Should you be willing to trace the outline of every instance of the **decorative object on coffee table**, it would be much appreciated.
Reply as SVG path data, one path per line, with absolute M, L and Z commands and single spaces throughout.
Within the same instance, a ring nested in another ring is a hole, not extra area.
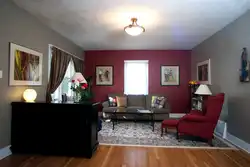
M 205 84 L 210 85 L 211 83 L 211 64 L 210 64 L 211 62 L 209 58 L 208 60 L 201 62 L 200 61 L 197 65 L 197 79 L 201 84 Z
M 112 86 L 113 84 L 113 66 L 102 66 L 98 65 L 97 67 L 96 65 L 96 85 L 101 86 Z
M 180 80 L 179 76 L 180 78 L 179 70 L 179 66 L 174 66 L 164 65 L 162 66 L 161 67 L 161 85 L 164 86 L 173 86 L 178 85 L 180 84 Z
M 10 58 L 9 81 L 9 85 L 42 85 L 42 70 L 43 54 L 39 52 L 33 50 L 13 43 L 10 43 Z

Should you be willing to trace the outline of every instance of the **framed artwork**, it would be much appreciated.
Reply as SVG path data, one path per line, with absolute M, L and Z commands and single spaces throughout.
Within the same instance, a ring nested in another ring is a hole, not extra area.
M 247 48 L 244 47 L 242 50 L 241 57 L 241 61 L 240 76 L 240 82 L 249 82 L 250 80 L 250 63 L 248 59 L 248 55 Z
M 113 66 L 104 66 L 98 65 L 100 66 L 96 66 L 96 85 L 103 86 L 109 86 L 113 85 Z
M 161 85 L 164 86 L 172 86 L 179 85 L 180 83 L 180 77 L 179 70 L 179 66 L 174 66 L 162 65 L 161 68 Z
M 12 43 L 10 43 L 10 52 L 9 81 L 9 85 L 42 85 L 42 70 L 43 54 L 25 47 Z
M 202 84 L 212 85 L 211 84 L 211 68 L 210 59 L 207 60 L 202 62 L 197 63 L 197 80 Z

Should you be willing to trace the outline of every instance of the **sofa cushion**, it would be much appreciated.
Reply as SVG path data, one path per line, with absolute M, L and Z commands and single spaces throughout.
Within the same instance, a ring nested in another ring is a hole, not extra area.
M 101 111 L 105 112 L 115 112 L 113 111 L 117 110 L 117 112 L 123 111 L 126 109 L 123 107 L 108 107 L 106 108 L 102 108 L 104 109 Z
M 125 109 L 128 111 L 137 111 L 139 109 L 143 110 L 144 108 L 145 110 L 145 107 L 137 106 L 129 106 Z
M 128 99 L 127 98 L 128 102 L 128 106 L 138 106 L 145 107 L 146 103 L 146 99 L 145 95 L 127 95 Z

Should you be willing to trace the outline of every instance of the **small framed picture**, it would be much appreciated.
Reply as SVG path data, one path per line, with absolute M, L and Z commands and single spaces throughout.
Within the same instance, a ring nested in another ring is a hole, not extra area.
M 103 65 L 100 65 L 96 66 L 96 85 L 103 86 L 112 86 L 113 84 L 113 66 Z
M 197 63 L 197 81 L 198 81 L 202 84 L 212 85 L 211 84 L 211 70 L 210 59 L 207 60 L 202 62 Z
M 161 85 L 164 86 L 176 86 L 180 85 L 180 81 L 179 66 L 172 66 L 166 65 L 162 65 L 161 68 Z

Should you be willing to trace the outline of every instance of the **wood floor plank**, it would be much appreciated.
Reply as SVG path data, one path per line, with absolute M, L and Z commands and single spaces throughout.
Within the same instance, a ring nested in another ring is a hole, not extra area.
M 206 150 L 206 151 L 210 157 L 212 157 L 214 159 L 218 166 L 234 167 L 242 167 L 238 165 L 235 161 L 224 154 L 224 151 L 226 150 Z
M 244 152 L 238 150 L 222 149 L 203 149 L 181 148 L 171 148 L 151 147 L 119 146 L 115 146 L 101 145 L 98 149 L 95 155 L 90 159 L 81 158 L 77 157 L 57 157 L 53 156 L 25 155 L 12 155 L 0 161 L 0 167 L 250 167 L 250 155 Z

